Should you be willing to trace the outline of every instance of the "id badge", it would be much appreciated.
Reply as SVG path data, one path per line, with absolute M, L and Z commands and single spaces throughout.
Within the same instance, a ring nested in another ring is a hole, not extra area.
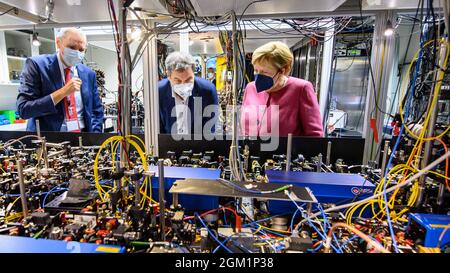
M 78 120 L 68 120 L 67 122 L 66 120 L 67 131 L 70 132 L 75 131 L 79 131 L 80 129 Z

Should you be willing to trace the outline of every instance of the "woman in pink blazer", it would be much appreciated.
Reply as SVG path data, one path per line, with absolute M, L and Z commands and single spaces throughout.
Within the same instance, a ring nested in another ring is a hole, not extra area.
M 312 84 L 305 80 L 288 76 L 292 67 L 293 59 L 293 55 L 288 46 L 280 42 L 270 42 L 254 50 L 252 58 L 252 63 L 254 67 L 255 75 L 255 81 L 250 83 L 246 87 L 241 112 L 241 134 L 247 136 L 258 136 L 262 135 L 283 136 L 287 136 L 290 132 L 295 136 L 323 137 L 323 128 L 317 98 Z

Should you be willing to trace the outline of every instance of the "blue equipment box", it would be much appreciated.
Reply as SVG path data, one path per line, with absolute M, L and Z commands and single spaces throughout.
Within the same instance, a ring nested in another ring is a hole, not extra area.
M 426 247 L 438 247 L 439 241 L 439 237 L 445 232 L 441 241 L 439 247 L 443 247 L 445 245 L 450 243 L 450 216 L 448 215 L 427 214 L 417 213 L 409 214 L 409 219 L 406 231 L 411 236 L 418 239 L 420 244 Z
M 214 180 L 220 178 L 220 170 L 216 169 L 185 167 L 164 167 L 165 187 L 165 199 L 168 204 L 172 204 L 172 195 L 168 192 L 176 180 L 185 179 L 209 179 Z M 219 197 L 214 197 L 198 195 L 186 195 L 180 194 L 178 197 L 179 202 L 185 209 L 193 211 L 204 210 L 208 210 L 219 207 Z M 156 176 L 152 177 L 153 199 L 158 200 L 159 195 L 158 191 L 159 187 L 158 178 L 158 166 L 149 166 L 149 171 L 154 171 Z
M 308 187 L 312 192 L 320 204 L 321 203 L 329 203 L 340 204 L 352 201 L 353 199 L 360 200 L 373 194 L 375 186 L 360 175 L 354 174 L 330 173 L 306 172 L 301 172 L 268 170 L 266 173 L 269 183 L 275 183 L 292 184 L 296 186 Z M 269 201 L 269 211 L 272 213 L 295 213 L 296 207 L 292 202 L 276 201 Z
M 75 242 L 70 242 L 58 240 L 40 239 L 36 239 L 27 237 L 0 235 L 0 253 L 125 253 L 125 247 L 109 245 Z

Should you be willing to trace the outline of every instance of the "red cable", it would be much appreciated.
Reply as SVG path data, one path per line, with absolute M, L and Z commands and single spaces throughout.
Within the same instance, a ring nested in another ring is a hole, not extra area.
M 231 212 L 235 215 L 235 223 L 236 229 L 239 233 L 241 230 L 241 218 L 237 213 L 236 211 L 230 208 L 226 207 L 220 207 L 222 208 L 213 209 L 203 213 L 203 214 L 200 215 L 200 217 L 204 217 L 206 215 L 210 214 L 219 210 L 227 210 Z M 186 217 L 182 220 L 186 220 L 194 218 L 194 216 L 189 216 L 187 217 Z

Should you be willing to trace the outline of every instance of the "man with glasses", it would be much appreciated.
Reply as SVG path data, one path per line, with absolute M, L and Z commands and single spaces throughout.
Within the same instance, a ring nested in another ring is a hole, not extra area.
M 56 40 L 57 53 L 48 55 L 41 55 L 27 59 L 20 77 L 20 85 L 17 100 L 17 110 L 21 118 L 28 119 L 27 126 L 27 131 L 36 131 L 36 120 L 39 120 L 41 131 L 87 132 L 102 132 L 103 122 L 103 106 L 98 93 L 95 72 L 88 67 L 81 63 L 84 57 L 87 45 L 86 36 L 77 28 L 63 28 L 58 33 Z

